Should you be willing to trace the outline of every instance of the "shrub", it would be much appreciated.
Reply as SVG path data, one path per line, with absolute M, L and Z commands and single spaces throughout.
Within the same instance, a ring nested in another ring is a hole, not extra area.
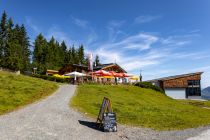
M 34 77 L 43 79 L 47 80 L 52 81 L 63 83 L 69 83 L 69 79 L 65 78 L 66 79 L 63 78 L 51 76 L 43 75 L 37 74 L 33 74 L 35 75 L 31 75 Z
M 153 83 L 147 82 L 139 82 L 134 84 L 136 85 L 134 86 L 140 86 L 138 87 L 145 88 L 152 89 L 156 91 L 158 91 L 165 94 L 164 90 L 161 88 L 152 84 Z

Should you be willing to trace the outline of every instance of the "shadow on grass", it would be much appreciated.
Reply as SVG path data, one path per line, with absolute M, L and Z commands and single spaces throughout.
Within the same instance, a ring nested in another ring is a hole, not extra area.
M 99 124 L 95 122 L 92 122 L 79 120 L 78 121 L 80 124 L 93 129 L 96 130 L 103 132 L 103 129 L 101 128 L 99 128 Z

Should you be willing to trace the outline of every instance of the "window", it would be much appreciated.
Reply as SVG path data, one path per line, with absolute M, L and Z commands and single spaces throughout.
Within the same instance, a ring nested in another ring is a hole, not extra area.
M 200 87 L 200 80 L 188 80 L 188 86 L 191 87 Z
M 188 87 L 186 93 L 187 91 L 187 96 L 200 96 L 201 95 L 200 80 L 188 80 Z

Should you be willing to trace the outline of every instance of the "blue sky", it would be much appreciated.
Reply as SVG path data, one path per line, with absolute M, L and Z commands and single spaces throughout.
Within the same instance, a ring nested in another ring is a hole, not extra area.
M 75 0 L 18 0 L 12 1 L 0 0 L 0 12 L 7 11 L 8 15 L 12 17 L 15 23 L 22 23 L 26 26 L 29 36 L 33 40 L 41 31 L 48 40 L 52 35 L 59 41 L 65 40 L 68 45 L 76 44 L 74 45 L 84 44 L 87 53 L 91 52 L 99 55 L 102 63 L 110 63 L 115 61 L 130 73 L 138 75 L 141 68 L 144 80 L 178 74 L 182 74 L 190 72 L 204 71 L 202 78 L 202 87 L 210 86 L 210 13 L 210 0 L 178 0 L 174 1 L 164 0 L 160 0 L 156 1 L 152 0 Z

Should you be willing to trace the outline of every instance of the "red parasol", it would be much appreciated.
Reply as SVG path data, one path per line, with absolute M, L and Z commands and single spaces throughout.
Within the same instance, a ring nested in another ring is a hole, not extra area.
M 111 73 L 108 72 L 104 70 L 100 70 L 93 72 L 93 75 L 100 76 L 112 76 Z
M 123 73 L 123 76 L 126 77 L 130 77 L 132 76 L 126 73 Z
M 117 73 L 113 71 L 109 71 L 109 72 L 112 76 L 117 77 L 118 73 Z

